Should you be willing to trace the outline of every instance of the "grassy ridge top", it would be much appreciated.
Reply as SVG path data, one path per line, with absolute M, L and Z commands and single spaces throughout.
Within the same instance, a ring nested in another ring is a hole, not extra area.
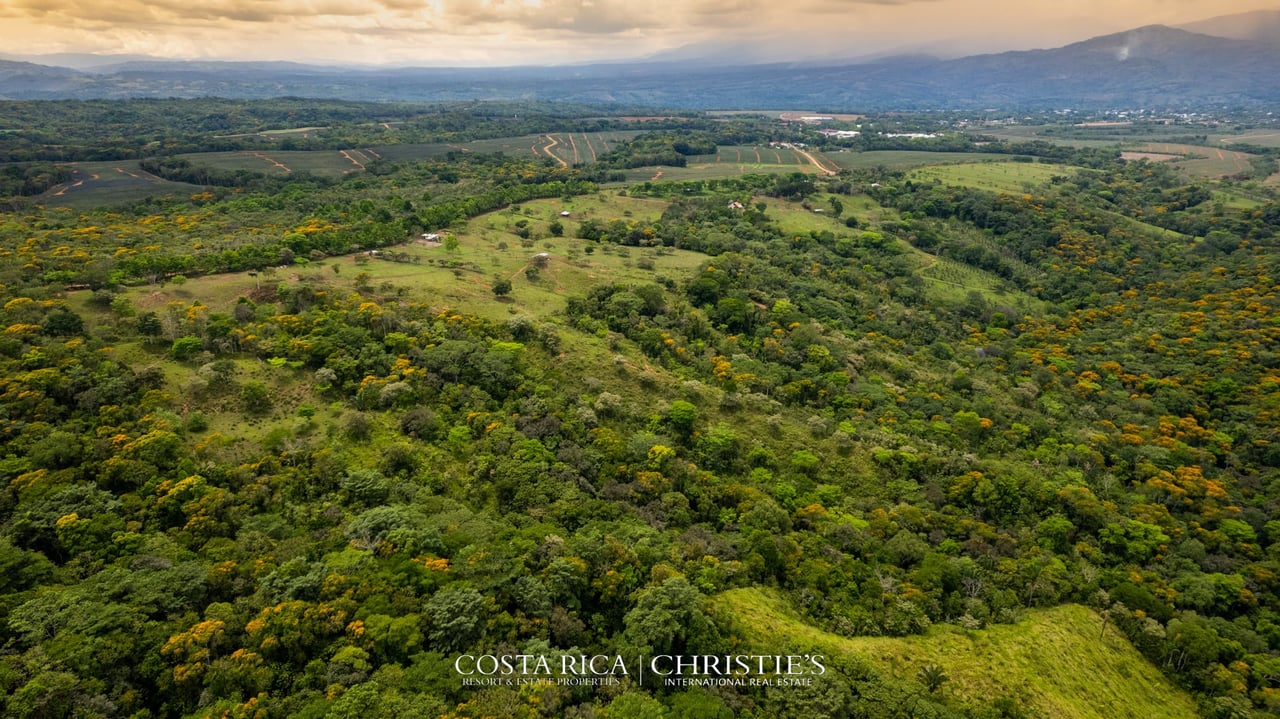
M 1194 701 L 1145 660 L 1129 642 L 1092 610 L 1078 604 L 1028 611 L 1019 623 L 968 631 L 949 625 L 935 625 L 923 637 L 844 637 L 821 630 L 800 620 L 781 597 L 762 588 L 744 588 L 727 591 L 713 599 L 717 614 L 728 619 L 750 645 L 768 644 L 770 651 L 779 651 L 777 637 L 788 637 L 792 644 L 813 647 L 831 654 L 854 655 L 897 677 L 915 677 L 922 667 L 932 664 L 942 668 L 950 679 L 940 691 L 968 702 L 983 704 L 999 696 L 1010 696 L 1037 716 L 1059 719 L 1184 719 L 1198 716 Z
M 930 166 L 913 171 L 909 176 L 916 181 L 930 181 L 936 178 L 945 184 L 959 185 L 998 193 L 1015 194 L 1029 191 L 1031 187 L 1048 181 L 1055 176 L 1062 176 L 1071 174 L 1080 168 L 1065 165 L 1018 162 L 983 162 Z

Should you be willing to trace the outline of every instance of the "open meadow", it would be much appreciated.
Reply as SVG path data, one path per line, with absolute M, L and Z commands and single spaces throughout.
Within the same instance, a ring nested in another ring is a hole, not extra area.
M 1063 605 L 1051 609 L 1027 610 L 1017 623 L 994 625 L 975 631 L 947 625 L 936 626 L 920 637 L 846 637 L 825 632 L 801 620 L 781 597 L 766 589 L 748 588 L 727 591 L 713 599 L 715 610 L 729 622 L 748 646 L 774 653 L 819 653 L 834 662 L 836 657 L 868 663 L 889 674 L 905 678 L 921 677 L 927 666 L 941 669 L 946 679 L 937 690 L 979 707 L 1001 698 L 1010 698 L 1036 716 L 1070 719 L 1193 719 L 1199 716 L 1194 700 L 1158 672 L 1130 643 L 1093 610 L 1079 605 Z
M 1036 186 L 1048 182 L 1054 177 L 1070 175 L 1081 168 L 1063 165 L 1021 162 L 990 162 L 986 163 L 967 163 L 925 167 L 910 172 L 908 176 L 917 181 L 931 181 L 936 179 L 945 184 L 952 184 L 1001 193 L 1011 194 L 1027 192 Z

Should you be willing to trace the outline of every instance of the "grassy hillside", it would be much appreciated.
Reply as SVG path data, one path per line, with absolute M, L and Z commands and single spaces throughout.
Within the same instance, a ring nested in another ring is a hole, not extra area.
M 1062 165 L 1011 162 L 946 165 L 922 168 L 911 173 L 911 177 L 918 181 L 940 180 L 944 183 L 964 186 L 999 193 L 1017 193 L 1027 191 L 1030 187 L 1047 182 L 1054 176 L 1069 175 L 1077 169 Z
M 1066 605 L 1049 609 L 1028 611 L 1020 622 L 969 632 L 950 625 L 935 625 L 925 636 L 899 637 L 844 637 L 822 631 L 798 619 L 783 598 L 765 589 L 746 588 L 727 591 L 713 600 L 717 612 L 737 629 L 750 646 L 781 652 L 777 639 L 784 636 L 791 646 L 809 648 L 834 655 L 853 655 L 869 661 L 883 671 L 901 677 L 916 677 L 923 667 L 937 664 L 949 678 L 940 691 L 971 703 L 984 704 L 996 697 L 1012 697 L 1034 716 L 1062 719 L 1149 719 L 1197 717 L 1194 702 L 1140 655 L 1134 647 L 1094 611 L 1079 605 Z

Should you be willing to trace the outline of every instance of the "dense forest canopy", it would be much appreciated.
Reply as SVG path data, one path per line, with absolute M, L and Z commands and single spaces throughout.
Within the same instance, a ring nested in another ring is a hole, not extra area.
M 0 367 L 0 709 L 12 717 L 503 716 L 648 717 L 1027 717 L 1053 714 L 1026 678 L 1046 671 L 1020 664 L 973 684 L 955 655 L 895 670 L 874 656 L 834 650 L 845 638 L 898 637 L 922 648 L 946 625 L 973 639 L 1022 630 L 1051 608 L 1080 608 L 1092 643 L 1121 638 L 1137 667 L 1112 676 L 1157 687 L 1167 716 L 1260 717 L 1280 712 L 1280 294 L 1280 203 L 1254 176 L 1200 179 L 1148 159 L 1122 159 L 1119 149 L 952 133 L 950 139 L 825 141 L 810 128 L 763 118 L 635 117 L 570 108 L 469 105 L 431 108 L 324 101 L 3 103 L 0 115 L 28 129 L 0 135 Z M 821 655 L 800 686 L 665 686 L 627 675 L 614 684 L 465 685 L 456 672 L 459 656 L 642 657 L 661 655 Z M 174 191 L 100 205 L 61 204 L 83 162 L 129 160 Z M 365 151 L 360 169 L 325 175 L 228 164 L 221 152 Z M 982 152 L 998 162 L 953 166 L 953 182 L 879 164 L 835 170 L 837 159 L 895 150 L 916 154 Z M 762 596 L 785 607 L 797 632 L 763 645 L 748 619 Z M 518 137 L 524 154 L 479 151 L 457 143 Z M 446 143 L 431 157 L 396 159 L 385 147 Z M 1087 708 L 1080 716 L 1107 716 L 1126 689 Z M 565 162 L 563 144 L 584 155 L 596 161 Z

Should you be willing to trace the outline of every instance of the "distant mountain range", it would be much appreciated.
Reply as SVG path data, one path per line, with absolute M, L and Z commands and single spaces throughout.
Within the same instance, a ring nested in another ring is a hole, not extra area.
M 1255 11 L 1250 12 L 1216 17 L 1182 25 L 1176 27 L 1192 32 L 1227 38 L 1262 42 L 1280 46 L 1280 11 Z
M 857 63 L 784 63 L 732 65 L 691 57 L 645 62 L 550 67 L 357 69 L 282 63 L 145 60 L 122 56 L 102 65 L 74 55 L 78 68 L 0 60 L 0 99 L 64 99 L 214 96 L 244 98 L 288 96 L 382 101 L 511 100 L 553 100 L 599 104 L 645 105 L 696 109 L 805 107 L 838 110 L 965 108 L 1046 108 L 1258 106 L 1280 102 L 1280 11 L 1213 18 L 1181 29 L 1155 25 L 1100 37 L 1054 49 L 1008 52 L 944 60 L 920 56 L 898 56 Z

